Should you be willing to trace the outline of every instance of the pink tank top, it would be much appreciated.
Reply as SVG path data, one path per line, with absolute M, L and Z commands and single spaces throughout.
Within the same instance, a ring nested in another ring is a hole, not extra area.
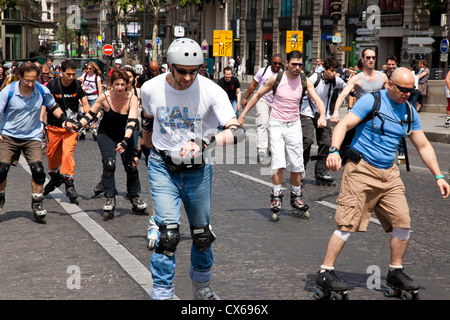
M 297 120 L 300 118 L 299 111 L 300 101 L 302 94 L 302 90 L 301 77 L 299 76 L 295 79 L 289 79 L 284 72 L 284 74 L 277 88 L 275 95 L 274 94 L 272 109 L 270 117 L 275 120 L 283 122 L 292 122 Z

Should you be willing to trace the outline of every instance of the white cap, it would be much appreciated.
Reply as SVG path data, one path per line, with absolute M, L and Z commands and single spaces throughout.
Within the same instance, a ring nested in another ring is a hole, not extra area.
M 116 59 L 115 62 L 115 64 L 122 64 L 122 60 L 120 59 Z
M 172 42 L 167 51 L 167 61 L 171 64 L 189 65 L 187 66 L 195 65 L 200 65 L 204 62 L 203 54 L 202 50 L 199 44 L 195 41 L 191 39 L 187 38 L 177 38 Z

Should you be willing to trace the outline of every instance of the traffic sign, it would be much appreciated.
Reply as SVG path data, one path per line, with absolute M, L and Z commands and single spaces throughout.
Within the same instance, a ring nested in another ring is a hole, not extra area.
M 332 36 L 332 43 L 341 43 L 342 41 L 342 37 L 340 36 Z
M 410 54 L 429 54 L 435 51 L 434 50 L 432 47 L 431 47 L 408 47 L 407 49 L 407 53 Z
M 231 57 L 232 55 L 233 41 L 233 31 L 227 30 L 214 30 L 213 33 L 213 56 L 218 57 Z
M 369 35 L 376 34 L 376 30 L 375 29 L 361 28 L 362 29 L 357 29 L 357 34 L 360 35 Z
M 442 40 L 440 44 L 440 49 L 441 53 L 446 54 L 448 52 L 449 46 L 449 40 L 446 38 L 442 39 Z
M 114 50 L 113 46 L 109 44 L 106 44 L 103 48 L 103 52 L 104 54 L 109 56 L 113 54 Z
M 206 39 L 204 39 L 201 45 L 203 53 L 207 53 L 208 51 L 208 41 L 207 43 Z
M 447 62 L 448 60 L 448 54 L 444 53 L 441 53 L 440 57 L 440 61 L 443 62 Z
M 372 43 L 360 43 L 356 44 L 356 48 L 367 47 L 378 47 L 379 45 L 379 43 L 378 42 L 374 42 Z
M 286 31 L 286 53 L 292 52 L 292 51 L 296 50 L 300 52 L 303 52 L 303 31 L 293 31 L 290 30 Z
M 375 37 L 370 37 L 364 36 L 362 37 L 357 37 L 356 36 L 355 41 L 374 41 L 378 39 Z
M 434 30 L 417 30 L 413 31 L 409 31 L 409 35 L 432 35 L 434 34 Z
M 339 47 L 338 46 L 337 50 L 346 52 L 350 52 L 352 51 L 352 47 L 348 47 L 343 46 Z
M 415 44 L 430 45 L 434 43 L 435 41 L 435 39 L 431 37 L 408 37 L 407 42 L 409 44 Z

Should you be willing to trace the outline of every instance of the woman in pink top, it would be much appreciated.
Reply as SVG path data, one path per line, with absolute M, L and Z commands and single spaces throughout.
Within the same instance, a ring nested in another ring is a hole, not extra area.
M 302 59 L 302 54 L 298 51 L 293 51 L 287 54 L 286 69 L 277 87 L 274 97 L 269 123 L 269 130 L 270 142 L 272 146 L 272 162 L 271 167 L 273 188 L 271 196 L 272 201 L 270 209 L 274 212 L 273 219 L 278 220 L 283 195 L 281 190 L 281 186 L 283 179 L 283 169 L 290 171 L 291 185 L 291 190 L 290 195 L 291 205 L 294 209 L 297 215 L 304 217 L 309 217 L 307 211 L 308 207 L 302 199 L 301 184 L 301 174 L 304 170 L 303 161 L 303 140 L 299 112 L 300 102 L 303 92 L 300 73 L 303 66 Z M 238 121 L 241 126 L 244 124 L 245 116 L 261 97 L 273 89 L 277 75 L 273 75 L 266 83 L 263 87 L 254 94 L 241 114 Z M 307 91 L 310 97 L 317 106 L 320 114 L 318 121 L 318 128 L 326 127 L 325 109 L 324 104 L 315 91 L 313 83 L 306 77 L 307 85 Z

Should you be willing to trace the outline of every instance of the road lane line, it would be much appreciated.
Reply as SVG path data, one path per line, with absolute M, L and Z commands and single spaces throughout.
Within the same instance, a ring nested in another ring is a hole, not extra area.
M 265 181 L 253 177 L 246 174 L 241 173 L 237 171 L 234 171 L 230 170 L 229 172 L 242 177 L 264 185 L 272 187 L 272 183 L 269 183 Z M 337 209 L 337 205 L 331 203 L 326 201 L 314 201 L 319 204 L 333 209 Z M 378 219 L 370 217 L 370 221 L 379 225 L 381 225 Z M 281 188 L 284 190 L 286 190 L 286 188 Z
M 137 283 L 150 296 L 153 285 L 152 276 L 150 271 L 133 255 L 122 245 L 103 228 L 98 224 L 85 212 L 75 204 L 68 202 L 69 201 L 67 197 L 60 189 L 56 188 L 51 194 L 55 201 L 77 222 L 102 246 Z M 31 175 L 31 172 L 28 165 L 22 156 L 19 160 L 20 165 Z M 180 299 L 174 295 L 175 301 Z M 46 184 L 49 181 L 46 177 Z

